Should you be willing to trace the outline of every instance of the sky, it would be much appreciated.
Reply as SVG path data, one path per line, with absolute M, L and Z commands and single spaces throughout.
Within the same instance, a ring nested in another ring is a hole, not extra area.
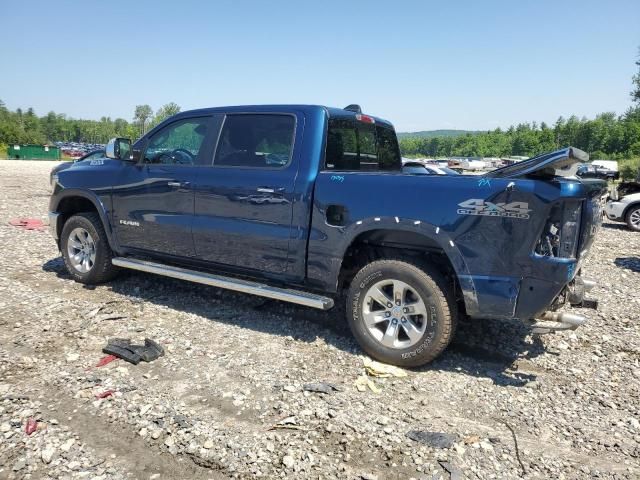
M 446 129 L 488 130 L 528 121 L 553 123 L 560 116 L 592 117 L 606 111 L 624 112 L 631 104 L 629 93 L 640 46 L 640 0 L 578 1 L 401 1 L 354 0 L 290 1 L 227 0 L 211 1 L 132 1 L 0 0 L 0 98 L 10 109 L 33 107 L 39 116 L 52 110 L 76 118 L 98 119 L 103 116 L 132 120 L 135 104 L 149 104 L 154 109 L 174 101 L 184 110 L 212 106 L 279 103 L 319 104 L 339 107 L 358 102 L 364 112 L 391 120 L 399 131 Z

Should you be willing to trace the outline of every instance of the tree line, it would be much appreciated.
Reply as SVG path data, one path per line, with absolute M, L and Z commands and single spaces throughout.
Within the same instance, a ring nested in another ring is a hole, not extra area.
M 423 138 L 409 136 L 400 139 L 401 150 L 404 155 L 413 156 L 441 157 L 462 156 L 495 157 L 518 156 L 531 156 L 566 146 L 573 146 L 585 151 L 593 158 L 606 158 L 619 159 L 640 156 L 640 106 L 630 108 L 624 115 L 618 116 L 614 113 L 602 113 L 594 119 L 579 118 L 572 116 L 567 119 L 560 117 L 553 126 L 542 123 L 523 123 L 505 130 L 497 129 L 488 132 L 470 133 L 458 136 Z
M 9 110 L 0 99 L 0 151 L 10 144 L 44 144 L 56 141 L 91 143 L 105 143 L 111 138 L 115 137 L 138 138 L 151 128 L 170 116 L 180 112 L 180 106 L 172 102 L 161 107 L 154 113 L 150 105 L 139 105 L 135 108 L 133 120 L 130 122 L 122 118 L 103 117 L 99 120 L 86 120 L 70 118 L 65 115 L 51 111 L 45 115 L 40 117 L 36 114 L 33 108 L 29 108 L 25 111 L 19 108 L 14 111 Z

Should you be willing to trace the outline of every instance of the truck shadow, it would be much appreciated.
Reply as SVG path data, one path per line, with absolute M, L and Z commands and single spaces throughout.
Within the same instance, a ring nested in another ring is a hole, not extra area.
M 310 343 L 319 338 L 338 349 L 354 354 L 364 354 L 352 336 L 340 306 L 326 312 L 273 300 L 135 271 L 123 271 L 109 286 L 113 292 L 125 296 L 134 303 L 147 302 L 203 317 L 209 320 L 274 335 L 290 337 L 295 340 Z M 459 322 L 457 333 L 451 345 L 437 360 L 426 366 L 414 370 L 418 372 L 432 370 L 446 371 L 491 379 L 496 385 L 513 386 L 523 386 L 536 379 L 535 375 L 518 372 L 517 361 L 533 358 L 546 352 L 540 337 L 530 335 L 528 328 L 520 322 L 492 320 L 468 321 Z M 44 271 L 56 274 L 59 278 L 70 279 L 61 257 L 47 261 L 43 266 Z M 96 287 L 86 286 L 89 291 Z
M 617 257 L 614 261 L 614 263 L 617 267 L 629 270 L 636 273 L 640 273 L 640 257 Z
M 629 229 L 625 223 L 607 223 L 603 222 L 601 227 L 614 230 L 622 230 L 629 231 Z

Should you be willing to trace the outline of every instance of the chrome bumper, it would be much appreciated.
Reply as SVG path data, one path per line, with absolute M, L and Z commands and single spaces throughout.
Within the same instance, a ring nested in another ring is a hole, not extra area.
M 56 212 L 50 212 L 48 213 L 49 225 L 49 229 L 51 234 L 55 240 L 58 240 L 58 231 L 57 233 L 58 219 L 60 215 L 60 214 Z

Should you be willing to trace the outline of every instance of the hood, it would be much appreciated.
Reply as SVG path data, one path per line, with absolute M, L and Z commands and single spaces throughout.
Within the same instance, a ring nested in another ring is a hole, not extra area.
M 565 177 L 570 176 L 574 176 L 579 164 L 587 162 L 590 159 L 587 153 L 574 147 L 569 147 L 549 153 L 547 153 L 489 172 L 484 176 L 496 178 L 509 178 L 522 177 L 530 175 L 548 177 L 561 176 Z

